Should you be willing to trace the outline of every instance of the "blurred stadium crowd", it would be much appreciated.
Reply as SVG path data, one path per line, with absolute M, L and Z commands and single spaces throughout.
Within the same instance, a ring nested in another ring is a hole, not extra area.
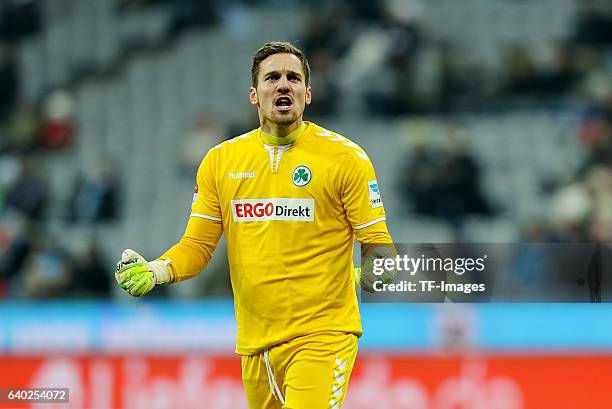
M 610 241 L 612 234 L 612 2 L 601 0 L 399 0 L 321 1 L 230 0 L 1 0 L 0 5 L 0 298 L 106 297 L 118 295 L 111 269 L 122 248 L 132 247 L 153 258 L 179 238 L 188 215 L 195 170 L 206 151 L 220 141 L 257 127 L 257 119 L 247 100 L 250 55 L 266 40 L 280 39 L 293 41 L 310 56 L 314 101 L 304 116 L 354 139 L 368 150 L 378 171 L 395 241 L 566 242 Z M 230 294 L 224 255 L 218 253 L 210 272 L 194 283 L 155 293 L 161 297 Z

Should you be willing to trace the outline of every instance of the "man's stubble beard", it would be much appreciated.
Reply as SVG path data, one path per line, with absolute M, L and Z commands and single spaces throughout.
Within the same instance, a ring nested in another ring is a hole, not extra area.
M 299 116 L 295 110 L 287 114 L 284 115 L 277 112 L 272 112 L 272 115 L 270 116 L 270 120 L 274 123 L 281 125 L 289 125 L 293 123 L 297 120 Z

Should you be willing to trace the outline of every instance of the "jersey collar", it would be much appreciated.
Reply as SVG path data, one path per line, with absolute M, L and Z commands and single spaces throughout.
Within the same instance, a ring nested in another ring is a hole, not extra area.
M 267 133 L 260 129 L 260 133 L 261 137 L 265 144 L 272 145 L 287 145 L 295 141 L 306 129 L 308 125 L 305 121 L 298 128 L 288 135 L 284 137 L 278 137 Z

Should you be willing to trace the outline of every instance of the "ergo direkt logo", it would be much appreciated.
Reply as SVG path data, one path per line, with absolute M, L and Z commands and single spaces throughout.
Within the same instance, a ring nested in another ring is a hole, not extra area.
M 234 221 L 238 222 L 279 220 L 290 221 L 314 221 L 314 216 L 315 204 L 314 199 L 298 198 L 268 198 L 266 199 L 239 199 L 231 201 L 231 205 Z

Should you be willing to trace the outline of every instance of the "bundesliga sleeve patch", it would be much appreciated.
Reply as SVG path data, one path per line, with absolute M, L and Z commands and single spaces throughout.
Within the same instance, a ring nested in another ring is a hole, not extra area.
M 382 207 L 383 205 L 382 199 L 380 193 L 378 185 L 376 180 L 370 180 L 372 181 L 368 181 L 368 190 L 371 207 L 374 208 Z
M 196 184 L 194 188 L 194 192 L 192 200 L 192 204 L 195 204 L 196 201 L 198 196 L 198 185 Z

